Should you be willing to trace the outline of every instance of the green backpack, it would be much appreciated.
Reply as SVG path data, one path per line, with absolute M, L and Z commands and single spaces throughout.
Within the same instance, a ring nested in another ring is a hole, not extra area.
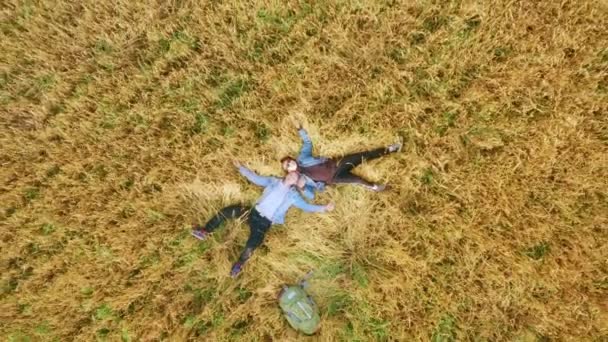
M 308 335 L 312 335 L 318 330 L 320 323 L 320 319 L 319 310 L 312 298 L 304 289 L 307 283 L 303 281 L 297 285 L 284 286 L 283 289 L 279 295 L 279 304 L 286 318 L 291 326 L 296 330 Z

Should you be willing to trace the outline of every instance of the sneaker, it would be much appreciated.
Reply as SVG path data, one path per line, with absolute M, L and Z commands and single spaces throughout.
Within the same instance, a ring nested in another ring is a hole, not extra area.
M 369 188 L 373 191 L 378 192 L 385 190 L 387 186 L 382 184 L 375 184 Z
M 191 231 L 191 235 L 200 240 L 205 240 L 208 236 L 210 233 L 206 231 L 205 230 L 204 228 L 200 228 L 198 229 L 194 229 Z
M 242 264 L 238 262 L 234 264 L 231 270 L 230 275 L 232 278 L 236 278 L 241 271 L 242 269 Z
M 399 142 L 388 146 L 387 149 L 389 153 L 399 152 L 400 151 L 402 147 L 402 143 Z

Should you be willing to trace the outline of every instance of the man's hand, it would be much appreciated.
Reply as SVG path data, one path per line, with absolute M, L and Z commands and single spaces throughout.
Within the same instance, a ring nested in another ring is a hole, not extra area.
M 299 120 L 295 119 L 296 120 L 293 120 L 294 125 L 297 130 L 299 130 L 303 128 L 302 124 Z
M 242 165 L 239 161 L 235 160 L 233 160 L 233 164 L 236 168 L 240 168 Z
M 332 201 L 332 203 L 330 203 L 325 206 L 325 210 L 326 212 L 330 212 L 334 210 L 335 209 L 335 205 Z

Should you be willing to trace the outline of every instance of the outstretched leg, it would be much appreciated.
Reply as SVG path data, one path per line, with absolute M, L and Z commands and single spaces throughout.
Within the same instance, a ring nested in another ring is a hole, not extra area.
M 231 276 L 233 277 L 237 276 L 240 272 L 244 263 L 250 258 L 254 250 L 258 248 L 263 243 L 266 233 L 273 223 L 261 215 L 254 209 L 251 213 L 248 221 L 250 228 L 250 235 L 238 260 L 233 266 L 231 272 Z
M 367 188 L 374 191 L 383 191 L 386 187 L 385 185 L 375 184 L 366 180 L 361 177 L 356 175 L 349 172 L 344 172 L 336 175 L 332 182 L 335 184 L 358 184 L 362 185 Z
M 365 160 L 370 160 L 375 159 L 390 153 L 397 152 L 400 148 L 402 144 L 394 144 L 387 147 L 378 148 L 368 151 L 360 152 L 347 155 L 340 159 L 337 165 L 337 173 L 345 173 L 349 172 L 357 166 L 361 164 Z
M 231 205 L 222 209 L 203 226 L 197 225 L 192 232 L 192 235 L 197 238 L 202 240 L 205 239 L 208 234 L 212 232 L 224 222 L 228 219 L 232 219 L 240 217 L 248 213 L 250 209 L 250 207 L 239 204 L 234 204 L 236 205 Z

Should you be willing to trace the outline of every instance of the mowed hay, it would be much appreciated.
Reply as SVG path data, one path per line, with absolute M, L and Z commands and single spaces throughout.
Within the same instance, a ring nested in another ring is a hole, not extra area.
M 260 1 L 237 3 L 177 1 L 84 1 L 70 2 L 9 0 L 0 9 L 0 244 L 1 252 L 0 337 L 10 340 L 124 340 L 288 341 L 302 338 L 287 326 L 275 300 L 281 284 L 294 282 L 314 268 L 310 291 L 322 309 L 322 330 L 309 340 L 380 341 L 542 341 L 546 340 L 601 341 L 608 339 L 608 119 L 608 10 L 604 1 L 378 1 L 304 2 Z M 236 281 L 227 276 L 248 234 L 243 220 L 230 222 L 203 243 L 189 236 L 191 223 L 202 223 L 221 207 L 234 202 L 252 203 L 261 191 L 238 175 L 231 162 L 235 158 L 263 175 L 281 175 L 278 159 L 297 152 L 300 142 L 293 124 L 299 120 L 310 132 L 317 154 L 334 156 L 404 140 L 403 152 L 361 166 L 356 171 L 372 180 L 390 184 L 392 190 L 377 194 L 355 186 L 337 186 L 318 196 L 315 203 L 336 202 L 334 213 L 309 215 L 292 208 L 284 225 L 274 227 Z

